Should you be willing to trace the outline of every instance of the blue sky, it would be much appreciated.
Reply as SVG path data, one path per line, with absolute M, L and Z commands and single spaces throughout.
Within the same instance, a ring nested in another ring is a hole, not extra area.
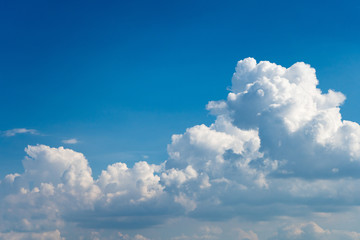
M 102 154 L 104 147 L 91 152 L 98 143 L 95 139 L 103 138 L 102 142 L 112 142 L 105 152 L 123 152 L 135 147 L 137 151 L 154 151 L 163 152 L 171 134 L 175 132 L 181 133 L 188 126 L 209 121 L 203 106 L 211 99 L 220 99 L 227 95 L 225 89 L 229 84 L 235 61 L 250 56 L 260 60 L 271 60 L 288 67 L 299 60 L 316 67 L 323 89 L 335 88 L 345 93 L 349 99 L 356 98 L 356 89 L 359 57 L 358 6 L 355 2 L 346 2 L 341 5 L 329 2 L 326 7 L 322 3 L 300 2 L 294 4 L 278 1 L 273 2 L 257 1 L 226 1 L 221 3 L 212 1 L 179 2 L 157 1 L 134 1 L 130 3 L 115 1 L 104 4 L 98 1 L 64 3 L 5 1 L 2 5 L 1 72 L 3 92 L 1 106 L 4 112 L 1 122 L 3 130 L 19 127 L 34 128 L 49 136 L 30 141 L 34 143 L 46 143 L 58 145 L 59 139 L 75 137 L 84 141 L 79 149 L 87 154 L 92 164 L 91 155 Z M 20 155 L 10 154 L 15 151 L 8 146 L 1 149 L 2 160 L 10 158 L 12 162 L 19 162 Z M 29 143 L 16 141 L 12 146 L 19 152 Z M 350 118 L 356 120 L 356 111 L 351 111 L 351 105 L 345 107 Z
M 4 164 L 1 174 L 5 174 L 14 167 L 21 167 L 22 150 L 27 144 L 42 143 L 58 146 L 64 138 L 77 138 L 82 142 L 74 148 L 85 153 L 94 167 L 102 167 L 117 159 L 100 158 L 106 154 L 133 151 L 141 151 L 148 155 L 154 154 L 154 160 L 166 158 L 166 146 L 172 133 L 180 133 L 186 128 L 195 124 L 211 122 L 204 107 L 210 99 L 221 99 L 225 97 L 236 61 L 250 56 L 260 60 L 269 60 L 287 67 L 300 60 L 316 67 L 321 89 L 335 88 L 347 95 L 348 101 L 342 110 L 345 117 L 354 120 L 359 118 L 356 109 L 359 63 L 359 45 L 358 17 L 359 5 L 354 1 L 347 1 L 341 4 L 304 1 L 293 3 L 286 1 L 169 1 L 112 1 L 105 3 L 94 1 L 71 3 L 40 1 L 4 1 L 1 5 L 1 62 L 0 66 L 2 94 L 0 103 L 4 113 L 1 119 L 2 130 L 22 127 L 36 129 L 46 136 L 25 137 L 26 139 L 2 139 L 1 160 Z
M 145 160 L 152 164 L 160 164 L 171 157 L 171 150 L 167 149 L 168 143 L 176 148 L 171 136 L 175 134 L 183 134 L 187 128 L 202 124 L 210 126 L 219 115 L 212 115 L 205 109 L 209 101 L 226 99 L 232 84 L 232 75 L 237 62 L 250 56 L 258 61 L 269 61 L 288 68 L 297 62 L 305 62 L 315 69 L 320 88 L 325 94 L 330 88 L 343 93 L 347 98 L 340 111 L 343 119 L 360 122 L 360 115 L 358 111 L 360 63 L 359 3 L 355 1 L 338 2 L 334 1 L 231 1 L 72 1 L 65 2 L 47 1 L 5 1 L 0 2 L 0 86 L 2 90 L 0 97 L 0 106 L 2 113 L 0 120 L 2 135 L 0 139 L 0 176 L 2 180 L 7 174 L 23 171 L 24 148 L 28 145 L 42 144 L 56 148 L 63 146 L 85 155 L 96 179 L 107 166 L 116 162 L 124 162 L 131 168 L 136 162 Z M 6 131 L 14 129 L 31 129 L 35 130 L 7 136 Z M 70 139 L 77 139 L 73 145 L 62 141 Z M 185 175 L 192 178 L 189 168 Z M 177 199 L 181 202 L 182 191 Z M 350 170 L 351 164 L 343 167 Z M 337 171 L 337 161 L 333 167 Z M 292 158 L 285 154 L 284 158 Z

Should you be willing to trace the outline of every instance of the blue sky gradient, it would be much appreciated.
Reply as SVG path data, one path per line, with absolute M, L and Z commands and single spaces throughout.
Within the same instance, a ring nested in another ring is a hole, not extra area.
M 0 102 L 3 113 L 0 122 L 3 130 L 21 127 L 38 129 L 44 135 L 22 141 L 2 139 L 0 154 L 2 163 L 7 163 L 2 169 L 2 176 L 14 167 L 19 170 L 19 163 L 24 145 L 38 143 L 57 145 L 61 139 L 75 137 L 83 142 L 74 148 L 85 153 L 95 168 L 108 165 L 113 159 L 101 160 L 97 157 L 110 152 L 114 154 L 130 151 L 157 152 L 153 160 L 166 158 L 166 146 L 172 133 L 181 133 L 186 127 L 211 121 L 203 108 L 209 99 L 221 99 L 225 97 L 235 62 L 249 56 L 262 60 L 269 60 L 287 67 L 300 60 L 316 67 L 321 89 L 335 88 L 346 94 L 348 101 L 342 109 L 343 116 L 348 119 L 360 120 L 356 105 L 350 103 L 359 100 L 357 95 L 359 68 L 359 4 L 355 1 L 336 2 L 304 1 L 298 2 L 276 1 L 109 1 L 105 3 L 98 1 L 57 2 L 41 1 L 2 1 L 1 6 L 0 71 L 2 92 Z M 103 165 L 98 161 L 107 161 Z
M 8 173 L 23 172 L 24 148 L 28 145 L 44 144 L 53 147 L 64 146 L 84 154 L 88 160 L 95 178 L 110 164 L 121 161 L 133 166 L 136 162 L 145 160 L 150 163 L 159 164 L 168 159 L 167 145 L 171 143 L 171 135 L 184 133 L 186 129 L 199 124 L 211 125 L 215 118 L 205 108 L 208 101 L 226 99 L 237 61 L 251 56 L 259 61 L 270 61 L 287 68 L 298 62 L 304 62 L 314 67 L 320 83 L 318 87 L 326 93 L 328 89 L 334 89 L 346 95 L 346 100 L 341 109 L 342 118 L 360 123 L 360 114 L 358 109 L 360 82 L 360 5 L 358 1 L 246 1 L 187 1 L 48 1 L 16 1 L 5 0 L 0 2 L 0 108 L 2 112 L 0 120 L 1 131 L 0 144 L 0 178 L 4 178 Z M 7 137 L 5 131 L 18 128 L 35 129 L 37 134 L 21 133 Z M 62 141 L 75 138 L 77 144 L 67 144 Z

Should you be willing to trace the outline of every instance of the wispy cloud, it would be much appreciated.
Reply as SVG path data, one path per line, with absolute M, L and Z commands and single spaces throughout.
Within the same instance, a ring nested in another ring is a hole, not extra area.
M 18 134 L 34 134 L 32 135 L 38 134 L 37 130 L 33 129 L 19 128 L 15 128 L 13 129 L 7 130 L 3 132 L 3 136 L 10 137 L 14 136 Z
M 75 138 L 71 138 L 71 139 L 62 140 L 62 143 L 69 144 L 77 144 L 78 142 L 79 141 Z

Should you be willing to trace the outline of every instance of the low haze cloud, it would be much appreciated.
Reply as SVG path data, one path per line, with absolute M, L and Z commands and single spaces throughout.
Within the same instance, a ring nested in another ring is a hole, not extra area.
M 303 224 L 285 226 L 276 233 L 274 237 L 273 237 L 268 240 L 338 240 L 340 239 L 345 240 L 349 240 L 360 239 L 360 233 L 352 231 L 335 230 L 323 229 L 317 224 L 313 222 L 309 222 L 307 223 L 301 223 Z

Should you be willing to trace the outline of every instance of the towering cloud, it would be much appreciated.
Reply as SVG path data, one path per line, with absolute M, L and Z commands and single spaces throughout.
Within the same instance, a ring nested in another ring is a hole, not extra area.
M 29 146 L 25 150 L 28 155 L 23 162 L 25 172 L 6 175 L 0 184 L 1 195 L 0 202 L 3 212 L 0 226 L 1 236 L 8 234 L 47 234 L 55 239 L 61 239 L 60 231 L 71 240 L 70 229 L 129 229 L 149 227 L 180 216 L 201 220 L 217 221 L 235 218 L 250 220 L 270 220 L 280 216 L 296 217 L 301 216 L 306 217 L 315 212 L 339 212 L 358 206 L 360 202 L 359 178 L 357 173 L 360 169 L 360 126 L 354 122 L 342 120 L 339 107 L 345 100 L 344 95 L 333 90 L 323 93 L 317 87 L 318 81 L 313 68 L 303 63 L 296 63 L 288 69 L 266 61 L 257 63 L 254 59 L 248 58 L 238 62 L 232 81 L 231 90 L 226 100 L 208 102 L 207 109 L 217 118 L 211 126 L 199 125 L 187 129 L 184 134 L 174 135 L 168 147 L 169 159 L 158 165 L 140 161 L 130 168 L 125 163 L 115 163 L 107 167 L 98 178 L 94 179 L 87 161 L 83 154 L 62 147 L 52 148 L 43 145 Z M 336 230 L 325 230 L 315 223 L 311 222 L 301 225 L 281 228 L 272 239 L 330 239 L 334 236 L 346 235 L 350 239 L 359 239 L 358 233 Z M 237 234 L 239 239 L 258 239 L 258 235 L 251 230 L 241 230 Z M 222 231 L 217 231 L 211 239 L 221 238 Z M 134 235 L 136 239 L 147 239 L 141 235 Z M 187 234 L 173 239 L 187 239 Z M 120 234 L 123 239 L 131 239 L 126 235 Z

